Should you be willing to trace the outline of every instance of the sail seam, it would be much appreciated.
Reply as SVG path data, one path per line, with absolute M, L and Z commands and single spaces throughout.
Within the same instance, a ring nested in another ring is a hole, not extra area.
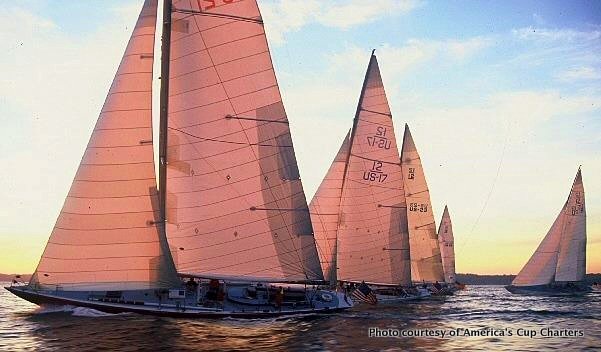
M 230 19 L 247 22 L 255 23 L 263 25 L 263 21 L 260 19 L 249 18 L 240 16 L 231 15 L 208 12 L 205 12 L 193 10 L 173 8 L 173 12 L 188 14 L 204 16 Z
M 273 71 L 273 68 L 269 68 L 258 71 L 250 73 L 237 77 L 226 80 L 221 81 L 217 83 L 207 85 L 179 92 L 169 95 L 169 97 L 175 97 L 183 95 L 188 93 L 197 91 L 218 86 L 222 86 L 225 83 L 233 82 L 234 81 L 255 75 L 266 72 Z M 215 67 L 213 65 L 205 70 L 214 69 L 216 71 Z

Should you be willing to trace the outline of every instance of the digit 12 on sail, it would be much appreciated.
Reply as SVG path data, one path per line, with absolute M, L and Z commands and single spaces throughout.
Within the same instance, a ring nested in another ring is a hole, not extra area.
M 374 146 L 381 149 L 390 149 L 391 145 L 391 141 L 387 139 L 386 134 L 387 130 L 386 128 L 382 126 L 378 126 L 375 135 L 371 136 L 367 136 L 367 141 L 369 146 Z
M 371 170 L 367 171 L 364 172 L 363 179 L 368 181 L 375 182 L 383 183 L 387 178 L 388 175 L 382 171 L 383 162 L 381 161 L 373 161 L 372 168 Z

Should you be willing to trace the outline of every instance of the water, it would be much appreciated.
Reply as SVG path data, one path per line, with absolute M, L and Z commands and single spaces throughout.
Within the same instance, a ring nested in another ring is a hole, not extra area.
M 169 350 L 185 351 L 212 350 L 269 350 L 296 351 L 300 350 L 323 351 L 373 350 L 396 351 L 412 350 L 429 351 L 481 350 L 486 351 L 539 351 L 548 349 L 571 350 L 599 350 L 601 345 L 601 293 L 578 298 L 529 297 L 512 295 L 499 286 L 473 286 L 451 297 L 395 306 L 361 307 L 339 314 L 263 320 L 187 320 L 124 314 L 112 315 L 85 308 L 64 307 L 40 308 L 16 297 L 4 290 L 0 293 L 0 350 L 75 351 L 111 350 L 116 351 L 146 351 Z M 443 338 L 427 337 L 412 338 L 400 337 L 370 338 L 367 331 L 370 327 L 400 331 L 432 329 L 450 330 L 488 328 L 507 333 L 511 331 L 514 336 L 447 337 Z M 540 330 L 545 328 L 567 329 L 584 333 L 582 337 L 541 337 Z M 517 336 L 518 329 L 537 332 L 538 337 Z

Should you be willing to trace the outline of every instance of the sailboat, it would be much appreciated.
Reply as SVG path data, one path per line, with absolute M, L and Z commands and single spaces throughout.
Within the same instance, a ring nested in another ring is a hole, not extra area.
M 212 1 L 164 0 L 163 8 L 158 189 L 155 172 L 152 132 L 152 82 L 153 54 L 158 0 L 146 0 L 63 207 L 35 272 L 28 285 L 7 287 L 15 295 L 37 304 L 62 304 L 88 307 L 107 312 L 126 312 L 183 317 L 256 317 L 335 311 L 352 307 L 352 301 L 342 293 L 319 289 L 313 285 L 323 282 L 308 209 L 293 148 L 288 122 L 273 68 L 260 12 L 256 0 Z
M 426 180 L 420 156 L 410 131 L 409 127 L 406 123 L 404 133 L 401 155 L 401 162 L 403 182 L 407 204 L 407 214 L 410 248 L 412 282 L 426 286 L 435 294 L 442 294 L 449 293 L 441 287 L 445 280 L 440 247 L 431 203 L 429 190 Z
M 311 202 L 310 207 L 317 245 L 323 270 L 331 285 L 340 284 L 350 287 L 370 285 L 368 290 L 374 290 L 378 301 L 397 301 L 418 297 L 411 287 L 411 274 L 406 206 L 401 170 L 392 117 L 375 53 L 372 52 L 356 111 L 352 129 L 345 138 L 330 168 Z
M 562 295 L 572 295 L 581 294 L 591 291 L 590 287 L 585 284 L 584 279 L 586 271 L 586 215 L 584 191 L 581 171 L 579 167 L 571 188 L 568 198 L 550 229 L 532 256 L 513 281 L 506 289 L 512 293 L 521 294 Z
M 464 289 L 466 284 L 459 283 L 456 278 L 455 265 L 454 238 L 451 218 L 448 210 L 448 206 L 445 205 L 438 232 L 439 247 L 440 247 L 445 282 L 450 289 Z

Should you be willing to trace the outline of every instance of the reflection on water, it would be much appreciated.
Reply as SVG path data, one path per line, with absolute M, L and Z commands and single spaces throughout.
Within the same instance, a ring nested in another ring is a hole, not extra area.
M 343 351 L 354 349 L 395 351 L 401 350 L 441 351 L 464 350 L 514 350 L 537 351 L 548 348 L 587 350 L 597 350 L 601 344 L 601 294 L 577 298 L 553 298 L 514 296 L 497 286 L 476 286 L 451 297 L 394 306 L 361 307 L 336 315 L 324 315 L 262 320 L 192 320 L 161 318 L 131 314 L 108 315 L 90 309 L 67 307 L 56 307 L 43 309 L 17 298 L 4 290 L 0 293 L 0 350 L 12 350 L 89 351 L 103 349 L 119 351 L 160 350 L 196 351 L 201 350 L 286 350 Z M 477 329 L 488 328 L 513 330 L 513 336 L 497 337 L 493 336 L 441 338 L 368 338 L 368 327 L 403 330 L 414 329 Z M 545 328 L 583 330 L 584 337 L 530 337 L 516 336 L 517 328 L 538 331 Z

